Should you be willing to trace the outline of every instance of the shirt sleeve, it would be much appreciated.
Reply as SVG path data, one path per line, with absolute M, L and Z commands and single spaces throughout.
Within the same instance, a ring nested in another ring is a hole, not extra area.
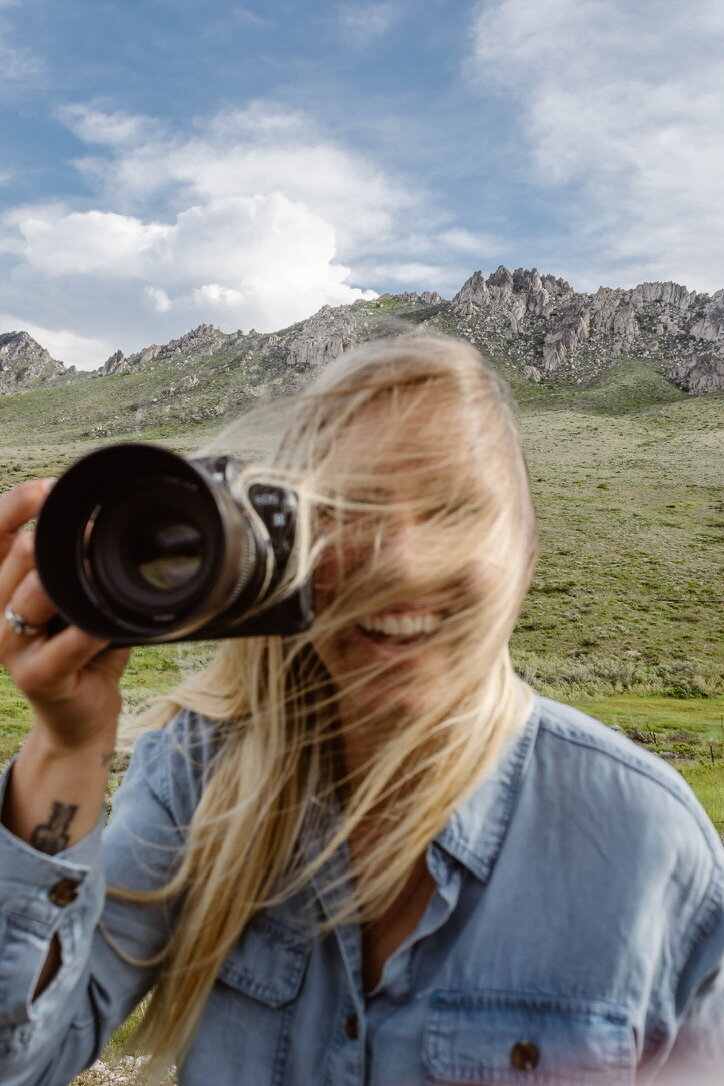
M 176 906 L 172 901 L 149 905 L 122 901 L 109 892 L 113 886 L 145 891 L 166 884 L 180 860 L 184 834 L 170 808 L 169 753 L 172 743 L 165 731 L 144 734 L 138 741 L 127 774 L 117 794 L 111 824 L 104 832 L 101 820 L 92 833 L 71 848 L 52 856 L 40 853 L 0 826 L 0 1081 L 6 1086 L 63 1086 L 96 1059 L 108 1037 L 154 983 L 156 969 L 148 960 L 160 951 L 168 939 Z M 53 935 L 59 936 L 62 960 L 59 971 L 37 1000 L 32 998 Z M 0 804 L 12 768 L 0 782 Z
M 718 848 L 718 860 L 707 895 L 698 912 L 684 966 L 679 977 L 676 999 L 679 1027 L 671 1053 L 656 1081 L 664 1086 L 720 1086 L 724 1064 L 724 865 L 722 861 L 722 850 Z

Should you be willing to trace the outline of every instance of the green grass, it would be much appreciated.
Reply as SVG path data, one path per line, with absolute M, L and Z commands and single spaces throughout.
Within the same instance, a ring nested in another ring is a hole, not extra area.
M 516 651 L 536 655 L 548 670 L 553 659 L 638 661 L 642 668 L 684 669 L 699 676 L 702 692 L 721 690 L 722 661 L 721 476 L 721 396 L 679 399 L 668 403 L 649 403 L 627 412 L 603 415 L 575 404 L 573 392 L 566 389 L 556 410 L 522 404 L 520 418 L 541 528 L 541 559 L 513 641 Z
M 620 729 L 637 743 L 664 758 L 685 777 L 720 833 L 724 833 L 724 696 L 682 699 L 630 694 L 604 697 L 579 697 L 571 701 L 576 707 L 610 725 Z
M 617 696 L 575 698 L 570 703 L 608 724 L 620 727 L 625 731 L 640 730 L 658 737 L 658 741 L 662 746 L 671 735 L 683 732 L 693 732 L 704 742 L 724 746 L 724 695 L 705 698 L 680 699 L 658 696 L 643 696 L 632 694 L 621 694 Z
M 108 1041 L 104 1057 L 109 1060 L 120 1058 L 124 1053 L 138 1028 L 143 1016 L 146 1000 L 144 1000 L 134 1010 Z
M 682 764 L 675 764 L 695 793 L 710 818 L 721 834 L 724 834 L 724 766 L 721 759 L 715 764 L 710 764 L 705 761 L 694 765 Z

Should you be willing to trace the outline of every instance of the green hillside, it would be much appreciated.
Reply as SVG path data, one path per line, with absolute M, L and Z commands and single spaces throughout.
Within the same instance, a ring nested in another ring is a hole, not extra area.
M 723 394 L 689 397 L 641 361 L 625 360 L 584 387 L 542 387 L 511 376 L 542 529 L 541 559 L 513 644 L 523 666 L 543 684 L 566 683 L 581 689 L 649 688 L 707 693 L 719 688 L 721 629 L 721 427 Z M 289 389 L 305 378 L 250 355 L 241 361 L 218 354 L 193 366 L 194 385 L 188 381 L 189 363 L 160 360 L 133 373 L 81 381 L 0 398 L 0 481 L 4 486 L 38 474 L 54 474 L 91 447 L 116 439 L 162 440 L 189 451 L 254 404 Z M 279 425 L 272 405 L 268 419 L 259 411 L 248 414 L 249 429 L 242 432 L 248 455 L 259 459 Z
M 724 788 L 724 689 L 722 661 L 722 425 L 724 394 L 688 397 L 643 363 L 627 359 L 585 387 L 544 387 L 512 379 L 541 527 L 541 555 L 534 582 L 512 641 L 516 666 L 540 691 L 571 702 L 626 731 L 674 761 L 695 787 L 715 822 L 724 822 L 721 799 Z M 247 407 L 293 386 L 301 378 L 250 358 L 243 363 L 215 358 L 193 367 L 199 382 L 185 391 L 162 394 L 190 372 L 187 364 L 164 361 L 137 372 L 0 398 L 0 486 L 5 488 L 25 478 L 56 473 L 89 448 L 115 438 L 163 440 L 182 451 L 192 451 Z M 125 683 L 127 707 L 131 711 L 149 695 L 168 688 L 209 656 L 211 645 L 185 645 L 136 650 Z M 16 750 L 29 723 L 29 710 L 0 673 L 0 761 Z M 240 430 L 247 455 L 260 460 L 279 427 L 279 405 L 273 402 L 264 410 L 247 413 Z

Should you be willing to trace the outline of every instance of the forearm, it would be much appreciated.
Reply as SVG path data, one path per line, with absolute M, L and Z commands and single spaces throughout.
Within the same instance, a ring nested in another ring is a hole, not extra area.
M 13 767 L 2 812 L 2 823 L 14 834 L 38 850 L 52 855 L 70 847 L 89 833 L 97 823 L 102 806 L 113 755 L 113 741 L 100 736 L 79 748 L 59 745 L 40 725 L 31 732 Z
M 44 1081 L 67 1082 L 96 1057 L 107 1036 L 124 1019 L 155 978 L 155 967 L 139 968 L 121 955 L 140 962 L 154 957 L 166 943 L 174 917 L 167 904 L 152 907 L 105 897 L 106 883 L 147 890 L 163 884 L 173 875 L 179 854 L 180 834 L 146 775 L 164 792 L 168 757 L 176 749 L 174 741 L 163 733 L 140 742 L 140 755 L 127 772 L 114 804 L 116 817 L 101 839 L 102 815 L 91 832 L 65 850 L 49 856 L 0 826 L 0 930 L 3 934 L 3 952 L 0 956 L 0 1082 L 35 1086 Z M 4 786 L 13 783 L 20 758 L 0 782 L 0 807 Z
M 60 748 L 46 735 L 41 727 L 36 727 L 30 734 L 10 773 L 2 811 L 2 823 L 15 835 L 43 853 L 53 855 L 70 847 L 89 833 L 96 826 L 102 805 L 113 752 L 104 744 L 95 743 L 81 751 Z M 61 956 L 58 937 L 54 935 L 34 992 L 34 999 L 41 994 L 56 974 L 60 966 Z

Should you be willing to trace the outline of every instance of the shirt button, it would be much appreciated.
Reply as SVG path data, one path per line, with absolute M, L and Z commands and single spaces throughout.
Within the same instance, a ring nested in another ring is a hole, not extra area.
M 344 1027 L 347 1038 L 351 1040 L 357 1040 L 359 1035 L 358 1020 L 357 1014 L 351 1013 L 346 1018 Z
M 510 1055 L 511 1062 L 513 1066 L 520 1070 L 527 1071 L 531 1071 L 537 1067 L 540 1055 L 538 1047 L 534 1043 L 525 1041 L 519 1041 L 512 1047 Z
M 78 883 L 70 878 L 64 878 L 53 885 L 49 891 L 49 898 L 53 905 L 60 907 L 65 907 L 75 900 L 78 894 Z

